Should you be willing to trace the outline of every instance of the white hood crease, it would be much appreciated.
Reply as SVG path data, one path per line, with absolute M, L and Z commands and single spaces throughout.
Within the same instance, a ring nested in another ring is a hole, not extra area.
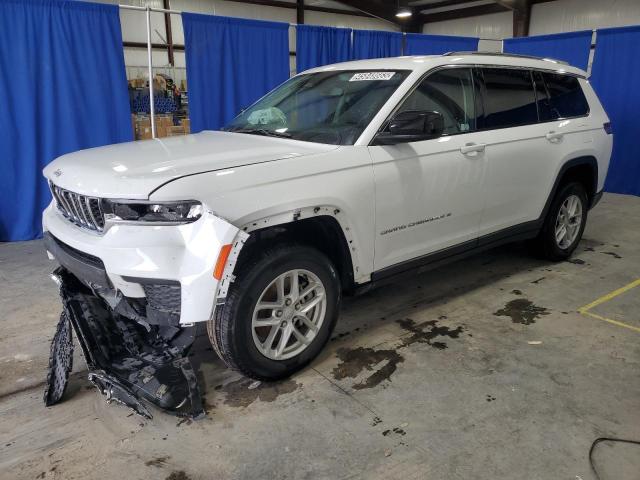
M 205 131 L 198 134 L 118 144 L 78 151 L 64 155 L 49 164 L 43 171 L 44 175 L 59 187 L 84 195 L 107 198 L 147 199 L 153 190 L 166 183 L 184 176 L 288 158 L 294 158 L 334 150 L 336 146 L 263 136 L 216 131 Z

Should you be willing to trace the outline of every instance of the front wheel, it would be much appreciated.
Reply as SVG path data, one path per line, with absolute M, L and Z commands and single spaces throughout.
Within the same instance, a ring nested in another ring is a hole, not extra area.
M 261 252 L 253 259 L 240 267 L 223 306 L 217 308 L 213 319 L 208 322 L 207 330 L 213 346 L 226 364 L 247 376 L 260 380 L 274 380 L 288 376 L 307 365 L 321 350 L 328 340 L 337 319 L 341 297 L 340 283 L 334 266 L 324 254 L 313 248 L 297 245 L 283 245 Z
M 581 239 L 587 221 L 588 201 L 584 187 L 579 183 L 573 182 L 562 187 L 554 199 L 545 219 L 542 230 L 535 241 L 535 247 L 542 256 L 554 261 L 564 260 L 570 257 Z

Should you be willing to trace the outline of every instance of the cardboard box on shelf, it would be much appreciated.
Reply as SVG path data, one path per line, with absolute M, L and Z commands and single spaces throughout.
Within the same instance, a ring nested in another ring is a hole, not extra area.
M 138 140 L 152 138 L 151 131 L 150 117 L 143 115 L 135 115 L 135 139 Z
M 151 125 L 150 118 L 147 116 L 142 116 L 138 115 L 136 119 L 136 129 L 144 128 L 145 127 L 149 127 L 150 129 Z
M 159 114 L 154 116 L 156 131 L 156 137 L 161 138 L 169 136 L 183 135 L 190 132 L 189 119 L 182 119 L 180 126 L 174 126 L 173 114 Z M 132 121 L 134 125 L 134 133 L 135 139 L 144 139 L 151 138 L 151 119 L 149 115 L 143 114 L 132 115 Z
M 137 131 L 136 140 L 141 140 L 152 139 L 152 131 L 150 126 L 148 127 L 140 127 Z
M 177 136 L 184 135 L 184 128 L 181 126 L 172 126 L 167 129 L 167 136 Z
M 156 138 L 162 138 L 167 137 L 167 127 L 163 125 L 156 125 Z
M 184 131 L 184 134 L 189 134 L 190 132 L 190 119 L 188 118 L 183 118 L 185 119 L 181 119 L 181 125 Z

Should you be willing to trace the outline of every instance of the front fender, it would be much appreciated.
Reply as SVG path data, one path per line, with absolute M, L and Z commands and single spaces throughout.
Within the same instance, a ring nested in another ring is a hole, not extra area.
M 184 199 L 185 195 L 203 202 L 216 215 L 245 232 L 321 215 L 328 215 L 336 219 L 349 244 L 355 282 L 360 283 L 368 281 L 373 268 L 375 211 L 374 180 L 370 156 L 367 147 L 342 147 L 329 153 L 243 166 L 225 170 L 209 172 L 176 179 L 155 191 L 150 199 L 159 201 Z

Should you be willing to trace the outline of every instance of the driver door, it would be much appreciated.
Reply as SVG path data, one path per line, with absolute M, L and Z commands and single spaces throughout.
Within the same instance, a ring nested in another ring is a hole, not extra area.
M 458 245 L 463 248 L 476 246 L 483 205 L 483 188 L 486 165 L 486 154 L 483 143 L 487 133 L 476 131 L 476 121 L 481 111 L 473 69 L 469 67 L 452 67 L 437 70 L 421 80 L 417 87 L 406 97 L 394 114 L 407 111 L 437 111 L 444 117 L 444 131 L 440 137 L 427 140 L 389 145 L 370 146 L 375 180 L 376 226 L 374 271 L 386 270 L 390 273 L 413 266 L 411 260 Z

